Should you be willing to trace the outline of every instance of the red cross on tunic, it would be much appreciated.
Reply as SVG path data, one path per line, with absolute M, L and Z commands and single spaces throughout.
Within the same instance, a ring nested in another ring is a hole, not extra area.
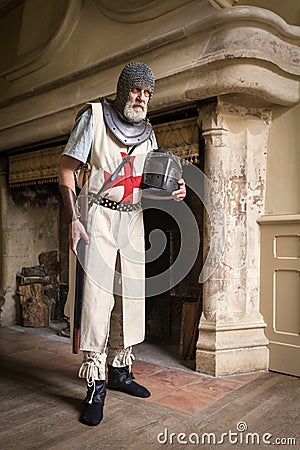
M 129 161 L 125 164 L 123 168 L 124 174 L 122 175 L 118 175 L 114 181 L 109 182 L 105 189 L 106 190 L 118 186 L 124 186 L 124 191 L 123 196 L 120 203 L 128 203 L 132 204 L 133 200 L 133 188 L 139 188 L 142 180 L 142 176 L 133 176 L 133 168 L 135 156 L 131 156 Z M 108 171 L 104 171 L 104 180 L 106 181 L 111 175 Z M 128 154 L 121 152 L 122 159 L 124 159 Z

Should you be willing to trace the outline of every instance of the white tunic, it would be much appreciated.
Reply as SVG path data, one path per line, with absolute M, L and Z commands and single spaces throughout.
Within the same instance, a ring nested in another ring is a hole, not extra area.
M 129 212 L 122 212 L 94 204 L 89 209 L 87 230 L 90 237 L 90 243 L 86 248 L 85 273 L 86 271 L 83 301 L 80 350 L 103 352 L 106 346 L 109 335 L 110 317 L 114 302 L 114 293 L 122 295 L 124 348 L 128 347 L 143 341 L 144 337 L 145 315 L 145 292 L 144 238 L 143 215 L 141 209 Z M 104 123 L 101 103 L 92 103 L 93 127 L 93 146 L 91 156 L 91 162 L 92 168 L 89 187 L 90 192 L 96 193 L 105 181 L 116 169 L 129 149 L 116 139 Z M 130 157 L 130 162 L 126 163 L 113 185 L 109 184 L 101 196 L 113 201 L 125 203 L 138 203 L 141 198 L 141 191 L 140 186 L 145 157 L 148 151 L 152 150 L 152 143 L 150 139 L 137 146 Z M 65 312 L 71 319 L 71 332 L 73 328 L 73 310 L 75 294 L 75 281 L 74 272 L 76 264 L 75 256 L 70 252 L 70 263 L 69 292 Z M 118 251 L 120 253 L 121 267 L 121 276 L 116 277 L 115 266 Z

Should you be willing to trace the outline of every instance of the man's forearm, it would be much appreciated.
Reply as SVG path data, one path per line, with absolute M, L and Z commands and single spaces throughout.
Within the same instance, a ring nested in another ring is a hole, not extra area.
M 67 218 L 69 224 L 78 219 L 80 215 L 78 210 L 77 199 L 75 192 L 67 186 L 63 185 L 59 185 L 59 187 L 65 210 Z
M 74 172 L 78 166 L 79 161 L 71 157 L 63 156 L 61 159 L 60 164 L 58 169 L 59 187 L 63 202 L 67 217 L 68 222 L 71 223 L 79 218 L 79 214 L 77 204 L 77 200 L 75 186 Z

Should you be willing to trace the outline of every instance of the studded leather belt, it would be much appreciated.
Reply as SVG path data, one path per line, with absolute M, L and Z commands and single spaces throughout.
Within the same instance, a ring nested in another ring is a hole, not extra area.
M 129 212 L 137 210 L 141 208 L 141 202 L 136 203 L 134 204 L 120 203 L 104 198 L 103 198 L 92 193 L 89 193 L 89 205 L 90 207 L 93 203 L 118 211 L 125 212 Z

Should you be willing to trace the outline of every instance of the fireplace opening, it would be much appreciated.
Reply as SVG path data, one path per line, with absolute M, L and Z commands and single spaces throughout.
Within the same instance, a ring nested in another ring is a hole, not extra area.
M 65 143 L 60 142 L 55 145 L 36 147 L 31 151 L 14 152 L 9 158 L 9 205 L 11 214 L 18 218 L 9 231 L 15 235 L 19 246 L 15 256 L 14 268 L 21 272 L 23 267 L 37 266 L 40 253 L 57 252 L 59 268 L 58 282 L 66 287 L 68 283 L 68 262 L 69 258 L 68 239 L 68 226 L 57 183 L 57 165 Z M 198 325 L 202 309 L 201 285 L 197 282 L 202 264 L 202 245 L 199 245 L 197 257 L 193 265 L 181 281 L 156 295 L 146 297 L 146 342 L 165 348 L 179 360 L 193 360 L 195 356 L 195 347 L 198 334 Z M 152 119 L 159 147 L 167 149 L 181 157 L 184 163 L 184 173 L 192 165 L 202 170 L 204 150 L 197 121 L 197 110 L 192 108 L 160 117 L 154 115 Z M 144 211 L 146 256 L 150 247 L 149 238 L 151 232 L 159 228 L 165 237 L 165 247 L 159 258 L 146 262 L 146 286 L 154 275 L 166 270 L 171 266 L 178 256 L 181 244 L 180 231 L 175 219 L 162 208 L 158 209 L 154 206 Z M 192 213 L 199 228 L 199 233 L 202 238 L 202 202 L 194 192 L 187 186 L 187 196 L 184 202 Z M 60 319 L 62 309 L 60 304 Z
M 164 204 L 167 200 L 157 201 L 153 200 L 144 202 L 148 205 L 144 210 L 146 261 L 146 342 L 155 348 L 157 346 L 172 357 L 190 367 L 194 367 L 196 344 L 198 336 L 198 326 L 202 309 L 202 288 L 198 281 L 202 265 L 202 236 L 203 206 L 198 194 L 187 185 L 187 195 L 185 201 L 185 205 L 192 214 L 198 227 L 200 238 L 200 244 L 197 252 L 197 256 L 192 266 L 180 282 L 174 284 L 172 277 L 172 266 L 180 255 L 180 249 L 182 241 L 180 225 L 176 221 L 176 216 L 165 210 Z M 199 170 L 203 170 L 204 150 L 204 144 L 200 136 L 200 132 L 197 122 L 197 109 L 189 109 L 161 117 L 154 118 L 154 127 L 159 147 L 169 150 L 181 157 L 183 162 L 183 177 L 187 176 L 191 165 L 196 166 Z M 149 296 L 148 291 L 152 292 L 151 285 L 155 276 L 169 270 L 170 284 L 169 290 L 162 286 L 162 292 Z M 163 234 L 165 239 L 160 242 L 164 249 L 157 249 L 159 254 L 156 259 L 151 249 L 152 241 L 151 236 L 154 232 Z M 187 230 L 190 224 L 186 223 Z

